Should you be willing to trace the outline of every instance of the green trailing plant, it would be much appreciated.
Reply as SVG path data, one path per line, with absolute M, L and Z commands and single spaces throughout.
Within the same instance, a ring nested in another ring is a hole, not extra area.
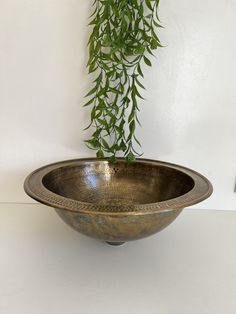
M 135 134 L 137 124 L 141 125 L 138 118 L 139 106 L 139 99 L 143 99 L 140 90 L 145 88 L 141 81 L 143 74 L 142 68 L 143 64 L 150 66 L 152 65 L 148 56 L 153 54 L 153 50 L 162 47 L 159 39 L 156 33 L 156 28 L 161 27 L 158 15 L 158 10 L 159 0 L 95 0 L 93 4 L 94 10 L 89 25 L 93 27 L 88 43 L 89 49 L 89 57 L 87 65 L 90 73 L 94 73 L 94 77 L 93 86 L 86 96 L 90 98 L 83 106 L 91 106 L 91 122 L 87 128 L 93 128 L 93 133 L 91 138 L 85 141 L 88 147 L 96 151 L 98 158 L 108 157 L 111 162 L 115 162 L 116 156 L 121 154 L 130 162 L 134 161 L 136 157 L 141 155 L 137 152 L 136 146 L 141 146 Z

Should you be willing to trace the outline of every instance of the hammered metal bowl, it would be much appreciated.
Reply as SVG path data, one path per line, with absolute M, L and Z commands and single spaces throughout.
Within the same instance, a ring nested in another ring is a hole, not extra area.
M 26 193 L 37 201 L 55 208 L 60 217 L 69 225 L 76 230 L 91 237 L 105 241 L 113 245 L 118 245 L 128 241 L 140 239 L 152 235 L 168 226 L 181 212 L 183 208 L 200 202 L 209 197 L 212 192 L 212 185 L 205 177 L 194 171 L 178 165 L 153 160 L 139 159 L 133 163 L 129 164 L 123 159 L 119 159 L 114 165 L 105 160 L 89 158 L 91 159 L 80 159 L 60 162 L 45 166 L 33 172 L 26 178 L 24 186 Z

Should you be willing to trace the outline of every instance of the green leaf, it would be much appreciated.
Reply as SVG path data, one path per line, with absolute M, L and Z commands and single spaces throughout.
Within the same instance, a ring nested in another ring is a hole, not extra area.
M 164 28 L 161 24 L 157 23 L 154 19 L 153 22 L 155 26 L 160 28 Z
M 143 56 L 144 61 L 147 65 L 151 67 L 152 65 L 151 61 L 145 56 Z
M 98 150 L 96 154 L 97 158 L 104 158 L 104 154 L 102 150 Z
M 109 150 L 110 147 L 109 146 L 105 139 L 103 137 L 102 142 L 102 143 L 105 149 L 108 150 Z
M 108 163 L 112 163 L 113 164 L 117 162 L 117 159 L 115 155 L 111 155 L 113 156 L 110 156 L 108 160 L 110 162 Z
M 144 77 L 143 72 L 142 72 L 140 64 L 138 64 L 137 69 L 138 72 L 141 77 Z
M 95 61 L 92 63 L 91 64 L 89 67 L 89 74 L 96 71 L 97 67 L 97 65 Z
M 127 146 L 123 140 L 122 139 L 120 146 L 121 149 L 124 153 L 126 151 L 127 147 Z
M 130 163 L 134 162 L 136 158 L 135 159 L 135 155 L 131 152 L 129 152 L 129 153 L 126 157 L 127 162 Z
M 88 92 L 85 96 L 86 97 L 90 96 L 96 92 L 97 90 L 97 86 L 96 86 Z
M 143 89 L 145 90 L 146 89 L 142 83 L 136 78 L 135 79 L 136 83 Z
M 135 107 L 137 107 L 137 103 L 136 96 L 134 90 L 132 90 L 131 96 L 134 108 Z
M 134 138 L 137 144 L 141 147 L 141 145 L 139 141 L 135 135 L 134 134 Z
M 135 122 L 136 121 L 132 120 L 129 125 L 130 134 L 133 135 L 135 130 Z
M 89 125 L 85 128 L 82 130 L 84 131 L 90 128 L 93 122 L 91 121 Z
M 137 88 L 136 87 L 135 85 L 134 87 L 134 91 L 137 96 L 142 99 L 144 99 L 140 93 L 139 92 Z
M 100 144 L 98 140 L 95 138 L 92 139 L 84 141 L 93 148 L 99 148 Z
M 152 8 L 151 1 L 149 0 L 145 0 L 145 2 L 148 8 L 152 11 L 153 11 L 153 6 Z
M 86 103 L 82 106 L 84 107 L 88 106 L 93 103 L 95 98 L 90 99 L 87 103 Z
M 135 110 L 132 110 L 130 114 L 128 119 L 128 123 L 130 123 L 134 118 L 135 114 Z

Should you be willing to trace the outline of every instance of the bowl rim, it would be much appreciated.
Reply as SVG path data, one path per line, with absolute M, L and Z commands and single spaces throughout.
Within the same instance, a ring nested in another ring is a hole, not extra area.
M 194 185 L 192 189 L 186 193 L 178 197 L 155 203 L 123 205 L 100 205 L 93 203 L 84 202 L 65 197 L 55 193 L 45 187 L 43 183 L 43 178 L 50 172 L 59 168 L 64 167 L 89 163 L 98 163 L 102 162 L 109 163 L 105 157 L 101 159 L 91 157 L 93 158 L 83 158 L 60 161 L 43 166 L 30 173 L 25 180 L 24 185 L 24 190 L 30 197 L 43 204 L 59 209 L 69 210 L 70 211 L 80 213 L 93 213 L 111 215 L 126 215 L 130 214 L 134 215 L 159 213 L 182 209 L 189 206 L 196 204 L 208 198 L 212 194 L 213 190 L 212 185 L 208 179 L 199 173 L 189 168 L 173 163 L 150 159 L 137 158 L 135 163 L 145 163 L 151 165 L 156 165 L 174 169 L 189 176 L 194 181 Z M 125 158 L 117 158 L 118 161 L 125 161 Z

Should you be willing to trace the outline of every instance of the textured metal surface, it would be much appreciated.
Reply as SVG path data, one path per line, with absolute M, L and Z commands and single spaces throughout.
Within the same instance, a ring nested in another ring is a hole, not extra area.
M 90 159 L 77 159 L 79 160 L 66 161 L 42 167 L 29 175 L 25 182 L 25 190 L 28 195 L 41 202 L 55 208 L 60 217 L 74 229 L 89 236 L 109 242 L 122 242 L 139 239 L 155 233 L 163 229 L 175 219 L 184 207 L 197 203 L 209 197 L 212 192 L 212 187 L 208 180 L 199 174 L 189 169 L 180 166 L 158 161 L 141 159 L 129 165 L 121 158 L 114 164 L 109 164 L 106 160 Z
M 171 211 L 149 214 L 137 214 L 139 215 L 131 214 L 110 215 L 107 213 L 106 215 L 97 213 L 77 213 L 65 210 L 56 209 L 57 212 L 64 221 L 74 229 L 88 236 L 93 237 L 108 242 L 123 242 L 140 239 L 156 233 L 160 231 L 170 224 L 180 213 L 181 209 Z

